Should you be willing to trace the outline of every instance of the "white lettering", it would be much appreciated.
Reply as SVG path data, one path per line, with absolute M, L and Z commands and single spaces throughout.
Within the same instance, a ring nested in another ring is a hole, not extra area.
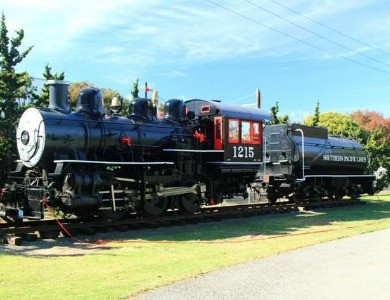
M 323 161 L 340 162 L 351 162 L 364 163 L 367 161 L 366 157 L 354 156 L 350 156 L 332 155 L 323 155 Z
M 254 158 L 255 154 L 254 149 L 254 147 L 235 146 L 233 146 L 233 147 L 233 157 L 236 158 Z

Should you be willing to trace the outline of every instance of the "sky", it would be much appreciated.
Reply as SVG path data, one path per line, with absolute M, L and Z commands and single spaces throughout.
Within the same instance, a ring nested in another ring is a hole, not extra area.
M 32 45 L 33 49 L 18 67 L 18 71 L 26 71 L 34 77 L 41 78 L 46 64 L 51 66 L 53 72 L 65 72 L 66 81 L 88 81 L 99 87 L 115 89 L 125 97 L 129 97 L 133 82 L 139 77 L 141 91 L 145 82 L 158 91 L 162 101 L 174 98 L 189 99 L 217 99 L 227 103 L 254 105 L 256 87 L 262 91 L 262 109 L 269 110 L 278 101 L 281 115 L 288 114 L 291 120 L 302 122 L 304 117 L 313 114 L 318 100 L 321 112 L 333 111 L 343 113 L 350 113 L 357 110 L 368 110 L 380 112 L 386 117 L 390 117 L 390 4 L 388 0 L 233 0 L 171 0 L 167 1 L 149 0 L 78 0 L 1 0 L 0 9 L 4 13 L 10 38 L 15 36 L 15 30 L 23 29 L 25 34 L 20 50 Z

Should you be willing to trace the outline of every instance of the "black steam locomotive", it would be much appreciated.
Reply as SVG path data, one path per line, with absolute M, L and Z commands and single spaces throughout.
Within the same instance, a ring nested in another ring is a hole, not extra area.
M 355 199 L 362 193 L 372 193 L 374 176 L 364 174 L 367 157 L 362 145 L 355 140 L 329 137 L 326 128 L 303 126 L 298 124 L 286 125 L 263 125 L 263 121 L 271 119 L 269 114 L 257 108 L 225 104 L 218 101 L 195 100 L 185 101 L 174 99 L 165 102 L 163 119 L 156 118 L 156 103 L 148 99 L 135 99 L 130 103 L 128 117 L 121 117 L 114 111 L 107 115 L 102 104 L 102 95 L 98 89 L 88 88 L 79 93 L 76 111 L 70 111 L 67 102 L 67 83 L 60 81 L 50 81 L 50 108 L 28 108 L 21 117 L 17 131 L 17 146 L 20 159 L 11 180 L 2 191 L 0 198 L 0 217 L 9 220 L 25 218 L 40 219 L 44 217 L 45 205 L 63 212 L 82 216 L 100 214 L 112 220 L 133 212 L 157 216 L 169 209 L 177 209 L 192 213 L 201 206 L 221 203 L 224 199 L 236 196 L 248 196 L 247 187 L 266 189 L 268 200 L 273 203 L 280 198 L 286 198 L 296 202 L 325 199 L 340 199 L 346 195 Z
M 49 108 L 29 108 L 22 114 L 17 131 L 17 146 L 20 158 L 11 182 L 3 189 L 0 199 L 0 217 L 13 220 L 18 218 L 43 219 L 46 204 L 63 212 L 82 216 L 100 214 L 112 219 L 134 212 L 142 212 L 156 217 L 168 209 L 178 209 L 188 212 L 194 212 L 202 205 L 221 203 L 226 198 L 238 195 L 247 196 L 247 186 L 254 181 L 262 162 L 263 152 L 263 121 L 270 118 L 269 114 L 259 109 L 224 104 L 218 101 L 190 100 L 185 103 L 181 100 L 173 99 L 165 102 L 163 119 L 156 118 L 156 104 L 149 99 L 135 99 L 130 104 L 128 117 L 122 117 L 114 113 L 107 115 L 102 104 L 102 95 L 98 89 L 88 88 L 79 93 L 76 110 L 70 111 L 67 102 L 67 84 L 60 81 L 49 81 L 50 103 Z
M 273 203 L 279 198 L 287 198 L 299 203 L 306 200 L 339 199 L 348 196 L 353 199 L 357 198 L 363 193 L 373 194 L 374 175 L 364 175 L 367 162 L 367 155 L 361 144 L 354 140 L 329 136 L 326 128 L 306 126 L 295 124 L 289 125 L 284 124 L 264 127 L 264 139 L 266 146 L 265 164 L 260 176 L 261 184 L 265 186 L 268 200 Z

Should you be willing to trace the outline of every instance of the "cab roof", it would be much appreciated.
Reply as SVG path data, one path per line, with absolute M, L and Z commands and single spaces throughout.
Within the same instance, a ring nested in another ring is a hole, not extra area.
M 230 104 L 226 103 L 216 100 L 209 100 L 193 99 L 185 102 L 188 111 L 193 111 L 197 117 L 202 116 L 225 116 L 230 118 L 245 119 L 249 120 L 256 121 L 272 120 L 270 113 L 256 107 L 252 107 Z

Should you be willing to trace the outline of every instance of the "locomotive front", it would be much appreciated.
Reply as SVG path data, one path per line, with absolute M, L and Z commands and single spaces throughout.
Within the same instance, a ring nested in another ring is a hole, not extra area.
M 118 137 L 118 130 L 124 136 L 129 134 L 135 123 L 130 120 L 122 118 L 118 118 L 113 122 L 107 122 L 104 120 L 105 112 L 102 105 L 102 96 L 99 90 L 92 88 L 85 89 L 79 94 L 77 106 L 75 112 L 71 112 L 67 105 L 67 87 L 65 82 L 53 81 L 50 86 L 53 91 L 49 94 L 51 95 L 49 108 L 30 108 L 25 111 L 21 117 L 18 126 L 16 139 L 20 160 L 27 168 L 37 167 L 48 169 L 52 168 L 55 160 L 63 159 L 82 160 L 90 159 L 92 153 L 98 154 L 103 152 L 106 148 L 115 147 L 120 143 L 121 136 Z M 113 139 L 113 135 L 118 138 Z M 111 134 L 114 130 L 115 134 Z
M 204 185 L 190 180 L 199 168 L 195 166 L 191 149 L 194 140 L 185 115 L 185 106 L 182 100 L 169 100 L 166 105 L 166 112 L 162 121 L 156 118 L 156 107 L 150 99 L 137 98 L 130 103 L 129 114 L 126 118 L 113 113 L 106 116 L 102 101 L 102 95 L 99 90 L 92 88 L 85 89 L 79 94 L 75 111 L 70 110 L 67 103 L 67 83 L 60 81 L 49 81 L 50 95 L 50 103 L 48 108 L 29 108 L 22 114 L 17 131 L 17 147 L 20 158 L 15 173 L 17 179 L 8 184 L 3 191 L 0 206 L 0 215 L 20 216 L 22 210 L 25 217 L 32 219 L 43 217 L 43 198 L 50 205 L 62 211 L 79 215 L 95 214 L 99 212 L 112 218 L 120 216 L 129 211 L 141 211 L 154 215 L 160 214 L 166 210 L 170 201 L 172 207 L 184 204 L 186 210 L 197 210 Z

